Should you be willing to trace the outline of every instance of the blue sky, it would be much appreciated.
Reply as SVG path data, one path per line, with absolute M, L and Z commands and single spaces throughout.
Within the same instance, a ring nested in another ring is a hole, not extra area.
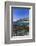
M 23 8 L 19 7 L 21 8 L 17 7 L 13 7 L 13 21 L 17 21 L 17 20 L 29 17 L 29 8 L 24 8 L 26 7 Z M 12 14 L 12 8 L 11 10 L 11 16 Z

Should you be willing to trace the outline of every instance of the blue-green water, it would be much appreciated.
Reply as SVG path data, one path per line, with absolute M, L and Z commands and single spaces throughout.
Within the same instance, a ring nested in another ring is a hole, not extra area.
M 29 21 L 28 23 L 23 21 L 24 22 L 16 22 L 15 25 L 20 26 L 25 26 L 29 25 Z

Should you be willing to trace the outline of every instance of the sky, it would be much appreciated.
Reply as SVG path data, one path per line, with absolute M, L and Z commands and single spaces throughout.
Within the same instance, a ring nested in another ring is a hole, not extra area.
M 17 21 L 17 20 L 29 17 L 29 8 L 24 8 L 26 7 L 22 8 L 24 7 L 15 7 L 11 8 L 11 16 L 13 11 L 13 21 Z

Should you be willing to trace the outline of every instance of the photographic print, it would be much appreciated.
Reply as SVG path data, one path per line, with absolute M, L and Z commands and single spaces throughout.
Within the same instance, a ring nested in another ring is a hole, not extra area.
M 13 15 L 13 23 L 12 24 L 13 24 L 13 31 L 11 31 L 12 32 L 12 35 L 11 36 L 24 36 L 24 35 L 29 35 L 29 10 L 31 9 L 26 7 L 11 7 L 11 15 Z M 12 12 L 14 12 L 12 13 Z M 12 19 L 12 18 L 11 19 Z M 12 20 L 11 20 L 12 21 Z
M 11 33 L 10 31 L 11 37 L 12 40 L 17 40 L 15 39 L 19 40 L 24 39 L 31 39 L 32 37 L 32 6 L 10 6 L 10 15 L 11 19 L 10 17 L 11 24 L 10 28 L 11 26 Z

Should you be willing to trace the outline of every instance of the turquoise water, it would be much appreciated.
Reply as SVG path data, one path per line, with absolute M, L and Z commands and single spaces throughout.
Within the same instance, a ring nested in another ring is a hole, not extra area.
M 16 25 L 19 26 L 25 26 L 29 25 L 29 21 L 28 23 L 26 22 L 17 22 Z

